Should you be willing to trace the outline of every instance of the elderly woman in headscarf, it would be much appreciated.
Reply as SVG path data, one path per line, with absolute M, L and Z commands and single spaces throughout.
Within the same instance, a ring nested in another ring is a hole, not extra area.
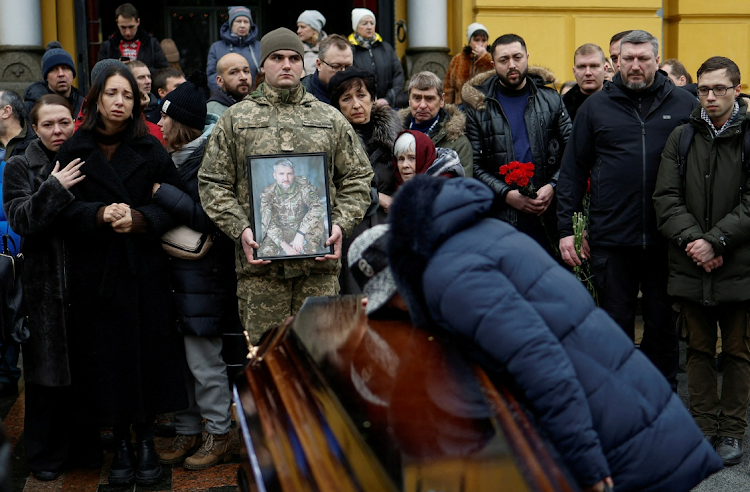
M 387 104 L 391 106 L 395 105 L 396 98 L 403 89 L 404 81 L 404 73 L 400 62 L 392 46 L 386 42 L 382 38 L 375 30 L 376 21 L 374 13 L 368 9 L 355 7 L 352 11 L 352 26 L 354 31 L 348 38 L 354 49 L 354 66 L 368 71 L 376 76 L 377 84 L 377 94 L 376 105 Z
M 393 162 L 397 177 L 398 187 L 418 174 L 424 174 L 448 178 L 455 177 L 464 177 L 465 173 L 457 153 L 451 149 L 435 147 L 430 137 L 420 131 L 406 130 L 401 132 L 395 141 L 393 153 L 394 157 Z
M 316 69 L 316 62 L 318 58 L 320 40 L 321 41 L 326 38 L 326 34 L 323 30 L 327 19 L 317 10 L 305 10 L 299 16 L 297 20 L 297 28 L 296 32 L 298 36 L 303 43 L 305 48 L 304 61 L 305 75 L 312 75 Z

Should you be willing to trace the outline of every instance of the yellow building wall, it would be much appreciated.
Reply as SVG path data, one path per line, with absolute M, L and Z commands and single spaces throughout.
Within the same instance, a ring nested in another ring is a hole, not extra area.
M 488 28 L 491 41 L 502 34 L 515 33 L 525 38 L 530 56 L 530 63 L 545 66 L 555 73 L 559 81 L 572 80 L 573 54 L 577 47 L 588 42 L 599 44 L 608 55 L 609 40 L 614 33 L 630 29 L 644 29 L 660 39 L 661 59 L 676 58 L 683 62 L 693 76 L 701 63 L 711 56 L 718 55 L 726 56 L 735 61 L 746 75 L 745 79 L 750 82 L 750 0 L 731 0 L 720 2 L 707 2 L 703 0 L 632 0 L 625 1 L 602 0 L 448 0 L 448 41 L 451 54 L 457 54 L 467 43 L 464 32 L 471 22 L 480 22 Z M 407 19 L 407 0 L 395 0 L 398 18 Z M 398 53 L 402 57 L 408 45 L 399 42 Z
M 596 43 L 608 54 L 609 40 L 614 33 L 629 29 L 643 29 L 660 38 L 662 34 L 662 19 L 657 15 L 662 6 L 662 0 L 633 0 L 616 4 L 608 0 L 539 0 L 533 1 L 463 0 L 472 5 L 476 21 L 485 25 L 489 29 L 490 41 L 503 34 L 514 33 L 524 38 L 530 56 L 529 63 L 533 65 L 541 65 L 552 70 L 560 83 L 573 78 L 573 53 L 578 46 L 587 43 Z M 451 52 L 457 52 L 462 47 L 451 45 Z
M 52 41 L 56 40 L 60 42 L 64 50 L 68 52 L 76 62 L 76 44 L 74 0 L 26 0 L 29 1 L 39 1 L 41 6 L 42 18 L 42 37 L 44 45 Z M 76 76 L 73 82 L 73 86 L 78 86 L 78 80 Z
M 698 0 L 665 0 L 664 22 L 665 28 L 665 54 L 680 60 L 695 79 L 697 70 L 702 63 L 711 56 L 725 56 L 737 63 L 743 76 L 743 87 L 747 88 L 750 81 L 750 20 L 750 0 L 708 3 Z

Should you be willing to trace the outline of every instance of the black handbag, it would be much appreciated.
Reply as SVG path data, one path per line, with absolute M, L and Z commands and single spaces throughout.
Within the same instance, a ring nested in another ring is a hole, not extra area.
M 0 256 L 0 322 L 2 322 L 2 338 L 1 342 L 4 347 L 12 343 L 20 344 L 28 340 L 30 333 L 28 328 L 25 308 L 23 300 L 23 290 L 21 274 L 24 259 L 23 253 L 13 256 L 8 247 L 8 241 L 15 243 L 12 237 L 6 234 L 2 236 L 3 246 L 3 252 Z

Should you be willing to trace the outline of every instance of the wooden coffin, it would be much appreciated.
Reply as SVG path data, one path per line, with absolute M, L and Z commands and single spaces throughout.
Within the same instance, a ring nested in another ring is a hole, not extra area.
M 240 490 L 276 491 L 469 492 L 511 491 L 560 492 L 579 490 L 554 459 L 551 450 L 538 434 L 519 403 L 504 386 L 494 383 L 479 366 L 468 361 L 458 346 L 440 335 L 416 328 L 407 320 L 368 320 L 358 297 L 309 298 L 297 316 L 268 334 L 235 383 L 234 394 L 243 447 L 239 479 Z

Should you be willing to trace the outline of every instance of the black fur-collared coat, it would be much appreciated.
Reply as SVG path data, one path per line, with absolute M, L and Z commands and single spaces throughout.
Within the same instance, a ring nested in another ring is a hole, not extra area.
M 59 181 L 50 175 L 54 165 L 50 160 L 39 140 L 34 140 L 23 154 L 10 158 L 4 171 L 3 204 L 11 228 L 24 238 L 23 249 L 25 260 L 22 275 L 25 301 L 29 320 L 30 338 L 23 346 L 23 369 L 25 382 L 50 387 L 71 385 L 71 378 L 68 358 L 64 250 L 61 231 L 56 220 L 60 211 L 73 200 L 73 195 L 61 185 Z M 33 188 L 29 172 L 33 172 Z
M 73 386 L 82 391 L 80 408 L 91 411 L 101 424 L 117 424 L 149 421 L 156 414 L 187 407 L 182 372 L 182 340 L 177 332 L 171 311 L 167 259 L 160 242 L 161 235 L 175 225 L 169 213 L 151 201 L 153 183 L 165 183 L 181 186 L 176 170 L 166 151 L 153 136 L 133 138 L 126 136 L 109 162 L 96 144 L 96 134 L 80 128 L 61 148 L 57 157 L 62 164 L 80 156 L 86 162 L 80 169 L 86 178 L 70 189 L 75 198 L 62 212 L 67 264 L 67 281 L 69 297 L 69 326 L 68 335 Z M 113 203 L 125 203 L 142 214 L 148 224 L 146 233 L 116 233 L 109 224 L 99 225 L 96 218 L 99 208 Z
M 380 106 L 374 105 L 371 112 L 372 132 L 368 137 L 362 133 L 363 125 L 357 125 L 353 126 L 367 152 L 374 173 L 372 194 L 382 193 L 389 196 L 393 195 L 396 190 L 397 177 L 393 164 L 393 144 L 399 133 L 403 128 L 401 120 L 397 112 L 387 106 Z M 385 223 L 388 217 L 387 212 L 379 204 L 375 210 L 369 210 L 362 222 L 355 227 L 351 235 L 343 239 L 342 254 L 342 268 L 339 276 L 340 294 L 359 294 L 361 290 L 349 269 L 346 259 L 350 245 L 358 235 L 375 225 Z

